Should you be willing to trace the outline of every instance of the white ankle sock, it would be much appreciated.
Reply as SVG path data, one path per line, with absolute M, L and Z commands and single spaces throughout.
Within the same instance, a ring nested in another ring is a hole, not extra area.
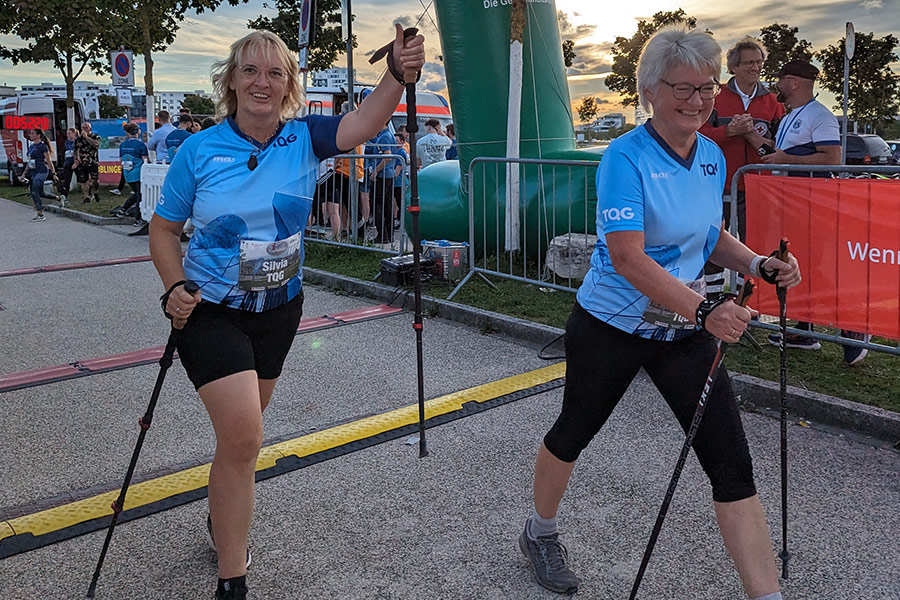
M 781 591 L 780 591 L 770 594 L 764 596 L 751 599 L 752 600 L 784 600 Z
M 526 526 L 527 536 L 533 540 L 539 537 L 551 535 L 557 532 L 557 518 L 555 517 L 548 519 L 541 517 L 535 509 L 532 515 L 528 520 Z

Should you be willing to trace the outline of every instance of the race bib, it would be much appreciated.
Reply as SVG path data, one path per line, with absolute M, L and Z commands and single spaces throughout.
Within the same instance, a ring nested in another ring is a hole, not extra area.
M 133 161 L 129 159 L 123 159 L 122 162 L 122 167 L 124 171 L 131 171 L 133 168 Z
M 74 154 L 74 151 L 70 149 L 69 150 L 65 150 L 65 157 L 66 159 L 73 158 Z
M 300 263 L 300 253 L 302 242 L 302 232 L 286 239 L 273 242 L 253 241 L 241 240 L 238 285 L 243 291 L 262 291 L 279 287 L 298 274 Z
M 29 159 L 28 162 L 28 166 L 30 169 L 34 169 L 36 164 L 34 159 Z
M 651 325 L 668 329 L 677 330 L 693 329 L 697 326 L 687 318 L 651 300 L 650 301 L 642 316 L 643 320 Z M 689 288 L 704 296 L 706 287 L 705 280 L 702 276 L 699 279 L 686 283 Z

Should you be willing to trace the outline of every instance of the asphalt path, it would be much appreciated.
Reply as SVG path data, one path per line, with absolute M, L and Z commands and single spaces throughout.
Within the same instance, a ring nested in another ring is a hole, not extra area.
M 529 509 L 535 449 L 557 413 L 563 393 L 555 389 L 428 430 L 429 458 L 402 440 L 388 442 L 260 482 L 251 539 L 255 559 L 247 578 L 254 599 L 537 599 L 557 597 L 536 585 L 515 543 Z M 900 454 L 832 433 L 791 426 L 791 579 L 784 583 L 786 600 L 900 600 Z M 639 377 L 578 465 L 560 511 L 560 525 L 585 598 L 626 598 L 683 438 L 653 385 Z M 0 510 L 122 478 L 158 368 L 151 365 L 0 394 Z M 169 325 L 159 317 L 160 283 L 150 262 L 0 279 L 0 374 L 162 345 Z M 416 402 L 415 340 L 409 312 L 400 315 L 297 336 L 266 417 L 265 439 L 303 434 Z M 119 526 L 98 587 L 97 598 L 212 598 L 216 563 L 204 540 L 205 501 L 198 501 Z M 744 595 L 714 524 L 709 486 L 695 458 L 691 455 L 642 587 L 641 599 L 743 599 Z M 31 209 L 0 199 L 0 270 L 148 254 L 146 239 L 49 214 L 45 223 L 30 223 Z M 425 320 L 426 397 L 431 398 L 546 366 L 531 346 L 437 319 Z M 84 597 L 104 537 L 99 531 L 0 561 L 0 597 L 11 600 Z M 137 469 L 139 474 L 209 456 L 215 447 L 211 426 L 179 363 L 171 369 Z M 775 545 L 780 545 L 778 422 L 758 414 L 743 414 L 759 487 Z M 372 301 L 309 286 L 303 316 L 312 317 L 373 305 Z

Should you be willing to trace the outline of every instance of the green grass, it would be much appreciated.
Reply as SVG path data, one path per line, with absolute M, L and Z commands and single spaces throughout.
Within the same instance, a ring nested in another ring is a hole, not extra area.
M 82 203 L 80 184 L 75 184 L 68 197 L 68 207 L 86 213 L 98 216 L 109 217 L 112 209 L 123 204 L 131 193 L 130 187 L 126 185 L 121 196 L 111 195 L 110 190 L 115 189 L 115 185 L 100 185 L 99 195 L 102 202 Z M 0 178 L 0 197 L 15 201 L 28 206 L 33 206 L 28 186 L 10 186 L 4 170 L 4 174 Z M 53 200 L 44 200 L 45 204 L 54 205 Z
M 824 342 L 820 351 L 788 350 L 787 361 L 788 384 L 794 386 L 894 411 L 900 413 L 900 358 L 872 351 L 858 366 L 848 367 L 842 363 L 842 347 Z M 491 279 L 499 290 L 495 291 L 475 276 L 452 299 L 457 302 L 557 327 L 563 328 L 574 301 L 573 293 L 541 291 L 540 287 L 498 278 Z M 309 243 L 306 250 L 306 266 L 370 281 L 379 271 L 381 256 L 360 250 Z M 753 335 L 762 347 L 761 351 L 739 345 L 729 347 L 726 363 L 730 370 L 777 382 L 779 378 L 779 350 L 766 341 L 768 331 L 753 329 Z M 444 300 L 455 286 L 447 283 L 425 283 L 423 293 Z M 894 346 L 896 342 L 876 338 L 874 342 Z

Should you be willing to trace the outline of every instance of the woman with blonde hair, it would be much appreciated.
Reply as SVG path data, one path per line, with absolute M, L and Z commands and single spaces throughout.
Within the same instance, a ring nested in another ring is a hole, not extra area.
M 209 479 L 209 534 L 218 556 L 217 599 L 241 599 L 247 597 L 246 570 L 251 558 L 246 544 L 253 509 L 255 464 L 262 440 L 262 413 L 269 402 L 302 314 L 302 283 L 303 233 L 311 208 L 319 162 L 372 138 L 396 109 L 403 90 L 403 71 L 421 69 L 425 62 L 424 37 L 405 39 L 399 24 L 392 51 L 393 67 L 360 108 L 345 115 L 294 117 L 306 101 L 298 76 L 298 65 L 281 39 L 269 31 L 255 31 L 232 44 L 228 58 L 214 65 L 212 79 L 216 95 L 218 124 L 186 138 L 172 162 L 150 228 L 150 251 L 166 292 L 161 299 L 163 311 L 177 326 L 184 325 L 178 344 L 179 356 L 212 421 L 217 443 Z M 186 219 L 190 218 L 196 229 L 182 262 L 180 236 Z M 183 288 L 187 279 L 199 284 L 200 291 L 192 295 Z

